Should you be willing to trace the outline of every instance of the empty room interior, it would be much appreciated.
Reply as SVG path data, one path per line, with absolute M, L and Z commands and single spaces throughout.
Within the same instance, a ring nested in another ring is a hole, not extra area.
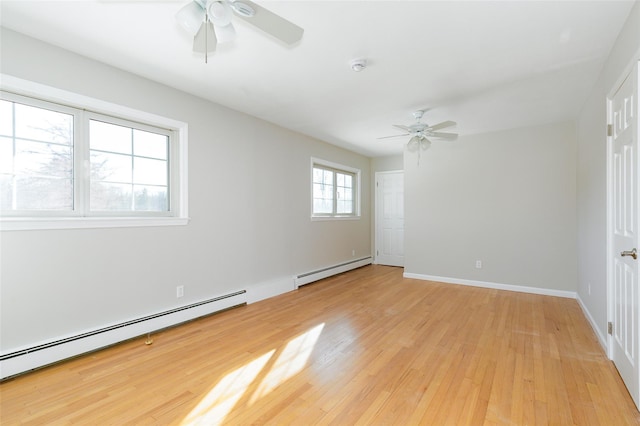
M 0 424 L 456 425 L 640 425 L 640 298 L 637 255 L 640 223 L 639 120 L 640 2 L 636 0 L 374 1 L 120 0 L 45 1 L 1 0 L 0 19 Z

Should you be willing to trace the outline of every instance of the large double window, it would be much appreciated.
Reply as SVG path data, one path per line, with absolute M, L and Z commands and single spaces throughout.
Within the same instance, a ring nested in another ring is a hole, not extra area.
M 0 208 L 3 229 L 17 229 L 108 226 L 138 226 L 168 224 L 179 224 L 171 219 L 186 219 L 186 182 L 180 181 L 186 172 L 185 149 L 181 149 L 180 128 L 138 121 L 126 116 L 114 116 L 56 102 L 51 102 L 0 91 Z
M 341 165 L 317 159 L 312 159 L 312 217 L 319 218 L 353 218 L 359 216 L 359 189 L 360 171 L 356 169 Z

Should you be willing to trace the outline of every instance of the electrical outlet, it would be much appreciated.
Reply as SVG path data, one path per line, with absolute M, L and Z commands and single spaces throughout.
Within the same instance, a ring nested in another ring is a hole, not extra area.
M 591 283 L 588 283 L 588 295 L 591 295 Z
M 355 250 L 356 249 L 352 250 L 352 257 L 356 256 L 355 255 Z
M 184 286 L 182 285 L 180 285 L 176 287 L 176 297 L 179 298 L 183 297 L 184 295 Z
M 478 269 L 482 269 L 482 261 L 480 260 L 476 260 L 475 267 Z

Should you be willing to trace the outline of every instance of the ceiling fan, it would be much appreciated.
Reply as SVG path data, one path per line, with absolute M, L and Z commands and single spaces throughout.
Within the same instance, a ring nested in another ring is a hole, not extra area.
M 416 122 L 410 126 L 400 125 L 392 125 L 396 128 L 407 132 L 403 134 L 382 137 L 377 139 L 396 138 L 394 137 L 412 136 L 407 144 L 407 148 L 410 152 L 414 152 L 422 150 L 427 150 L 431 145 L 431 139 L 438 139 L 455 140 L 459 135 L 455 133 L 436 132 L 438 130 L 457 125 L 455 121 L 446 121 L 433 125 L 429 125 L 421 121 L 425 111 L 419 110 L 413 113 Z
M 176 19 L 187 32 L 194 36 L 193 51 L 205 54 L 205 63 L 209 52 L 214 52 L 218 43 L 223 43 L 234 39 L 236 34 L 231 20 L 235 17 L 241 19 L 288 45 L 292 45 L 299 41 L 304 33 L 304 29 L 281 17 L 249 0 L 193 0 L 180 9 L 176 15 Z

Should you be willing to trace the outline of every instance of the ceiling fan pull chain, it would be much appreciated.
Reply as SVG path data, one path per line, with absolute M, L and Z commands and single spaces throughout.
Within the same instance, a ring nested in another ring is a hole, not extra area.
M 208 28 L 209 18 L 207 9 L 205 7 L 205 64 L 208 64 Z

